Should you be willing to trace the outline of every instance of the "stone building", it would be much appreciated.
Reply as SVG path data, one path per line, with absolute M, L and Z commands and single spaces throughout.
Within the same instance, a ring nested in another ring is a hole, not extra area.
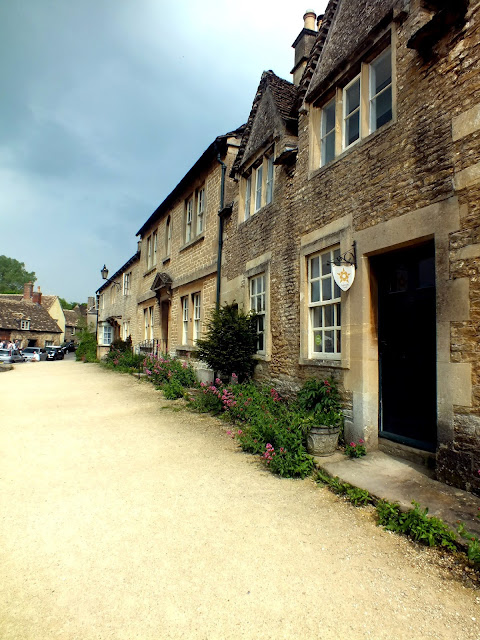
M 222 290 L 227 300 L 238 299 L 264 314 L 257 376 L 270 379 L 287 391 L 309 376 L 334 376 L 342 386 L 347 404 L 347 438 L 365 438 L 370 448 L 380 448 L 427 463 L 435 461 L 440 480 L 480 492 L 480 397 L 478 351 L 479 294 L 480 92 L 480 4 L 476 2 L 440 3 L 420 0 L 402 1 L 331 0 L 317 30 L 314 13 L 305 14 L 305 26 L 295 42 L 294 86 L 278 79 L 270 71 L 262 77 L 232 174 L 240 188 L 226 230 Z M 350 289 L 343 291 L 334 280 L 331 266 L 336 262 L 344 265 L 345 273 L 355 264 L 355 278 Z M 272 176 L 273 188 L 265 181 L 265 172 Z
M 480 235 L 479 212 L 480 178 L 480 2 L 474 1 L 442 2 L 431 0 L 330 0 L 323 17 L 307 11 L 304 26 L 294 43 L 293 84 L 268 71 L 263 74 L 245 128 L 216 140 L 141 228 L 131 335 L 135 345 L 149 339 L 164 340 L 160 347 L 181 356 L 193 350 L 207 310 L 217 300 L 257 311 L 258 345 L 256 377 L 274 382 L 283 392 L 292 392 L 308 377 L 334 376 L 344 393 L 347 438 L 365 438 L 370 449 L 379 449 L 436 466 L 438 479 L 480 493 L 480 367 L 478 356 Z M 226 166 L 224 202 L 220 203 L 221 166 L 217 161 L 218 149 Z M 102 313 L 103 320 L 115 317 L 109 306 Z M 98 292 L 103 295 L 111 285 L 108 281 Z
M 219 251 L 219 227 L 230 210 L 228 203 L 233 201 L 235 184 L 228 177 L 237 153 L 241 132 L 234 131 L 225 135 L 217 137 L 182 179 L 137 232 L 139 252 L 99 288 L 98 332 L 99 355 L 105 354 L 114 338 L 131 336 L 133 346 L 138 351 L 169 352 L 183 357 L 193 351 L 197 339 L 201 334 L 206 315 L 215 303 L 217 292 L 217 262 Z M 120 281 L 124 282 L 128 272 L 129 284 L 128 292 Z
M 4 340 L 19 341 L 20 347 L 35 346 L 43 347 L 51 345 L 59 345 L 63 340 L 65 321 L 59 300 L 57 296 L 43 296 L 39 286 L 37 291 L 33 291 L 33 283 L 30 282 L 24 285 L 24 294 L 0 294 L 0 341 Z

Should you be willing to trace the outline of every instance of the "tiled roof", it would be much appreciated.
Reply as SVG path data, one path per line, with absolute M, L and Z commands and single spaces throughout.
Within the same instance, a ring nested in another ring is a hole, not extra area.
M 11 330 L 20 330 L 21 326 L 21 320 L 30 319 L 30 331 L 56 333 L 61 333 L 61 330 L 55 321 L 51 317 L 46 309 L 41 305 L 20 299 L 11 299 L 11 296 L 0 296 L 0 329 Z
M 296 135 L 297 133 L 297 101 L 298 89 L 294 84 L 277 76 L 272 70 L 263 72 L 252 106 L 250 113 L 242 138 L 239 150 L 230 175 L 234 176 L 241 164 L 246 146 L 249 138 L 261 98 L 269 89 L 279 114 L 284 121 L 287 131 Z
M 177 198 L 182 197 L 186 190 L 190 189 L 192 184 L 198 179 L 199 172 L 203 171 L 217 158 L 218 154 L 222 155 L 226 154 L 228 138 L 235 137 L 241 138 L 245 125 L 241 125 L 237 129 L 217 137 L 204 152 L 176 186 L 151 215 L 135 235 L 143 237 L 144 233 L 150 228 L 152 224 L 161 218 L 170 208 Z M 102 286 L 97 292 L 101 292 Z
M 48 309 L 52 308 L 51 307 L 57 299 L 59 297 L 52 295 L 42 295 L 41 302 L 42 306 L 43 306 Z
M 62 309 L 65 317 L 65 322 L 66 326 L 78 327 L 78 322 L 80 321 L 82 316 L 77 312 L 73 310 Z
M 309 101 L 313 99 L 320 93 L 322 84 L 327 80 L 328 76 L 351 57 L 362 44 L 373 30 L 392 13 L 393 8 L 398 0 L 330 0 L 325 15 L 331 19 L 331 24 L 326 25 L 328 33 L 324 42 L 321 46 L 321 50 L 316 67 L 307 91 L 305 100 Z M 315 52 L 316 46 L 313 47 L 312 54 Z

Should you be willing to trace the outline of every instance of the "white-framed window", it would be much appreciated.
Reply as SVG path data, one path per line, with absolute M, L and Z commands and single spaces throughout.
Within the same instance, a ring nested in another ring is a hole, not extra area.
M 392 48 L 389 46 L 371 61 L 361 63 L 360 72 L 347 84 L 332 88 L 335 92 L 335 97 L 312 111 L 314 134 L 312 138 L 311 168 L 323 167 L 334 159 L 336 155 L 349 148 L 393 119 L 393 99 L 395 78 L 393 76 Z
M 256 313 L 257 331 L 257 353 L 261 354 L 265 354 L 266 306 L 266 278 L 265 273 L 260 274 L 260 275 L 250 278 L 250 309 Z
M 154 323 L 154 307 L 152 306 L 144 309 L 144 339 L 149 340 L 153 339 Z
M 252 176 L 251 174 L 246 178 L 245 189 L 245 209 L 244 211 L 245 215 L 245 219 L 248 219 L 250 215 L 251 205 L 252 180 Z
M 131 276 L 132 276 L 131 272 L 128 272 L 123 274 L 123 295 L 126 296 L 130 295 L 131 285 Z
M 117 288 L 113 283 L 110 289 L 110 302 L 112 305 L 116 303 L 117 292 Z
M 204 228 L 205 201 L 205 190 L 206 189 L 202 188 L 198 190 L 197 197 L 197 232 L 196 230 L 197 236 L 203 232 Z
M 201 293 L 197 293 L 193 295 L 193 341 L 195 344 L 200 336 L 201 330 Z
M 149 339 L 153 339 L 154 337 L 154 306 L 152 306 L 148 308 L 149 314 L 150 334 Z
M 148 236 L 147 241 L 146 263 L 146 265 L 147 269 L 151 268 L 152 264 L 153 255 L 152 252 L 152 240 L 151 236 Z
M 72 327 L 71 332 L 72 337 L 74 335 L 76 335 L 76 327 Z
M 102 328 L 101 334 L 100 334 L 102 342 L 103 345 L 108 346 L 112 343 L 113 339 L 113 327 L 107 323 L 103 323 Z
M 152 266 L 155 266 L 157 263 L 157 252 L 158 234 L 156 230 L 152 235 Z
M 105 298 L 103 293 L 99 295 L 98 300 L 98 306 L 100 310 L 103 310 L 105 307 Z
M 267 159 L 267 167 L 266 190 L 266 204 L 272 203 L 273 198 L 274 176 L 274 160 L 273 155 L 269 155 Z
M 21 330 L 29 330 L 30 328 L 30 320 L 26 319 L 28 320 L 21 320 Z
M 370 64 L 369 68 L 370 112 L 370 132 L 373 132 L 392 119 L 392 74 L 391 49 L 388 48 Z
M 182 344 L 185 345 L 188 343 L 188 323 L 189 317 L 188 300 L 188 296 L 184 296 L 181 300 L 182 308 Z
M 336 115 L 336 103 L 334 98 L 321 109 L 321 136 L 320 140 L 321 152 L 321 166 L 323 166 L 335 158 L 335 137 Z
M 346 149 L 360 139 L 361 96 L 360 91 L 361 87 L 360 80 L 360 76 L 356 76 L 343 90 L 343 103 L 344 107 L 343 120 L 343 135 L 344 133 L 343 145 Z
M 263 165 L 260 165 L 255 172 L 255 207 L 254 211 L 257 212 L 261 208 L 262 204 L 263 180 Z
M 334 281 L 331 267 L 331 263 L 340 256 L 340 247 L 334 247 L 308 257 L 308 304 L 309 308 L 308 351 L 309 357 L 339 359 L 341 354 L 341 291 Z
M 186 208 L 185 232 L 185 241 L 188 242 L 192 239 L 193 214 L 193 197 L 187 201 Z
M 165 255 L 166 257 L 170 256 L 171 252 L 172 232 L 172 225 L 171 218 L 169 215 L 166 221 L 165 236 Z
M 274 196 L 274 176 L 275 172 L 273 147 L 260 159 L 257 159 L 253 165 L 244 174 L 241 188 L 244 204 L 244 219 L 247 220 L 252 214 L 256 213 L 263 207 L 271 203 Z
M 130 322 L 128 321 L 122 323 L 122 338 L 125 342 L 127 340 L 130 335 Z
M 52 346 L 53 346 L 53 341 L 51 340 L 45 340 L 45 348 Z

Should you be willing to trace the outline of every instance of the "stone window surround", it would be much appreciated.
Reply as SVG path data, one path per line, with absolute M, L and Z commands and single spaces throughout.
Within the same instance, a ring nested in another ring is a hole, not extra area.
M 250 279 L 261 274 L 265 274 L 265 305 L 264 348 L 264 352 L 255 354 L 254 358 L 258 360 L 267 361 L 271 361 L 272 345 L 270 313 L 270 265 L 272 255 L 270 251 L 247 262 L 245 266 L 245 270 L 243 275 L 244 279 L 244 309 L 250 310 Z
M 243 170 L 240 179 L 240 204 L 239 211 L 241 212 L 240 219 L 240 223 L 247 221 L 273 202 L 275 185 L 275 166 L 273 161 L 275 156 L 275 145 L 272 143 L 257 152 L 254 157 L 249 163 L 247 168 Z M 256 179 L 259 167 L 262 167 L 262 178 L 261 203 L 259 207 L 256 206 L 256 196 L 257 190 Z M 269 158 L 271 160 L 273 171 L 271 191 L 271 200 L 267 203 L 267 189 L 269 181 Z M 248 184 L 250 184 L 249 196 L 248 200 L 249 204 L 249 212 L 248 216 L 246 210 L 248 190 Z
M 341 293 L 341 312 L 342 349 L 341 354 L 324 355 L 312 357 L 309 353 L 309 321 L 308 259 L 313 255 L 334 247 L 340 247 L 341 255 L 352 247 L 351 216 L 345 216 L 307 234 L 300 239 L 300 345 L 299 364 L 307 366 L 322 366 L 346 369 L 350 366 L 350 344 L 348 328 L 350 317 L 349 291 Z
M 21 330 L 30 330 L 30 320 L 28 319 L 24 320 L 21 320 Z
M 310 176 L 339 160 L 349 153 L 358 145 L 367 140 L 371 140 L 377 134 L 395 123 L 397 119 L 396 86 L 396 59 L 395 55 L 397 38 L 394 26 L 389 26 L 377 39 L 374 45 L 357 60 L 351 64 L 348 70 L 332 82 L 332 86 L 324 93 L 323 97 L 319 99 L 309 107 L 309 170 Z M 370 119 L 370 65 L 382 55 L 388 48 L 391 52 L 392 119 L 371 132 Z M 360 77 L 361 98 L 360 111 L 360 134 L 359 138 L 346 147 L 344 143 L 344 91 L 352 82 Z M 335 119 L 335 157 L 324 165 L 321 161 L 322 114 L 324 107 L 328 106 L 335 99 L 336 110 Z
M 206 214 L 207 194 L 206 183 L 203 182 L 195 188 L 192 191 L 185 200 L 184 206 L 183 225 L 183 237 L 184 243 L 181 249 L 185 248 L 195 242 L 204 235 L 206 224 Z M 198 228 L 198 214 L 199 210 L 200 194 L 203 190 L 203 227 L 200 232 Z M 189 212 L 191 214 L 191 218 L 189 221 Z M 191 212 L 189 208 L 191 202 Z

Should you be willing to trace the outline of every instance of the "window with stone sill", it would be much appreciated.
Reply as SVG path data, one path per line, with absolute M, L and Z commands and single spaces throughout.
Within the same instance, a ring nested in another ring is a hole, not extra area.
M 193 341 L 195 345 L 201 334 L 201 294 L 196 292 L 193 296 Z
M 21 330 L 29 330 L 30 328 L 30 320 L 21 320 Z
M 166 221 L 165 232 L 165 257 L 171 256 L 170 255 L 171 251 L 172 233 L 172 225 L 171 218 L 169 215 Z
M 313 126 L 318 132 L 314 137 L 313 164 L 320 167 L 329 163 L 344 151 L 355 145 L 358 141 L 374 132 L 393 118 L 392 48 L 388 47 L 372 60 L 361 64 L 361 72 L 346 84 L 336 88 L 334 97 L 329 99 L 323 106 L 313 111 Z
M 272 202 L 274 193 L 274 161 L 273 150 L 256 162 L 243 174 L 242 187 L 244 210 L 244 219 L 246 220 L 254 214 L 258 212 L 261 208 Z
M 265 339 L 266 325 L 266 277 L 265 272 L 249 279 L 249 283 L 250 305 L 250 309 L 255 312 L 256 316 L 257 334 L 257 354 L 264 355 L 266 351 Z
M 147 237 L 146 260 L 146 269 L 149 270 L 155 266 L 157 262 L 157 245 L 158 237 L 157 230 Z
M 152 340 L 154 336 L 154 307 L 152 306 L 144 309 L 144 340 Z
M 107 323 L 101 325 L 99 333 L 100 340 L 102 345 L 108 346 L 112 343 L 113 339 L 113 327 Z
M 188 329 L 189 313 L 188 296 L 181 297 L 182 315 L 182 344 L 187 346 L 188 340 Z
M 334 281 L 331 267 L 331 263 L 340 256 L 340 248 L 337 246 L 307 257 L 308 285 L 308 358 L 339 359 L 341 355 L 341 291 Z
M 189 243 L 204 232 L 205 227 L 206 195 L 205 186 L 203 185 L 194 191 L 185 202 L 184 239 L 185 243 Z
M 124 273 L 123 278 L 123 295 L 126 296 L 130 295 L 131 287 L 131 280 L 132 274 L 133 273 L 129 272 L 128 273 Z

